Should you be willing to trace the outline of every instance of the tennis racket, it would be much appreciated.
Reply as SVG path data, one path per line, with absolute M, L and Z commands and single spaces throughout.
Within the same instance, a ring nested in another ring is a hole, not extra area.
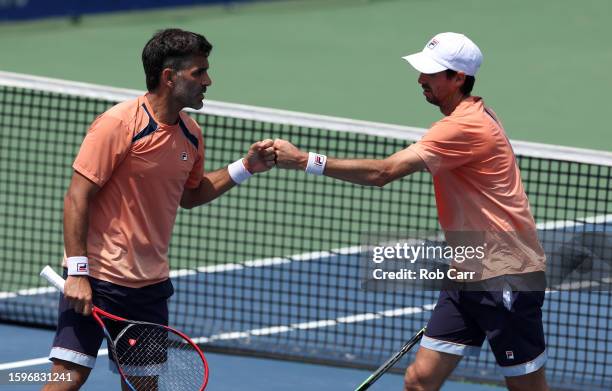
M 400 350 L 391 357 L 383 364 L 371 375 L 359 386 L 354 391 L 362 391 L 366 390 L 377 380 L 392 367 L 398 361 L 421 339 L 425 331 L 425 327 L 416 334 L 407 342 L 403 346 Z
M 121 376 L 125 383 L 131 391 L 170 390 L 191 391 L 204 390 L 207 384 L 209 372 L 206 360 L 201 350 L 190 338 L 183 333 L 170 327 L 153 323 L 129 320 L 109 313 L 99 308 L 94 306 L 92 310 L 92 316 L 101 327 L 108 342 L 109 350 Z M 65 280 L 53 270 L 50 266 L 46 266 L 39 274 L 63 294 Z

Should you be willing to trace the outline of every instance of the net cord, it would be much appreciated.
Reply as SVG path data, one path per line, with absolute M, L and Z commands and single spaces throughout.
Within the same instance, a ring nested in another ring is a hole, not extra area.
M 366 121 L 355 120 L 337 117 L 311 114 L 231 103 L 207 100 L 204 106 L 201 110 L 189 110 L 211 115 L 280 124 L 336 131 L 361 133 L 410 141 L 419 140 L 428 129 Z M 138 90 L 110 87 L 87 83 L 66 81 L 65 80 L 0 71 L 0 85 L 76 96 L 80 96 L 117 102 L 133 99 L 144 93 Z M 573 162 L 612 166 L 612 152 L 545 144 L 525 141 L 510 140 L 516 155 Z

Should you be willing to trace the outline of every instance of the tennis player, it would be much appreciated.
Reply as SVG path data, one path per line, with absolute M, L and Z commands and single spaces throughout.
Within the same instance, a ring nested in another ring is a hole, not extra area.
M 64 200 L 65 293 L 60 300 L 58 325 L 50 355 L 53 373 L 70 373 L 71 382 L 47 384 L 43 390 L 77 390 L 84 384 L 94 364 L 103 336 L 100 328 L 90 316 L 92 303 L 109 312 L 129 319 L 168 324 L 167 300 L 174 292 L 169 276 L 168 248 L 178 206 L 188 209 L 210 202 L 256 173 L 269 170 L 274 164 L 273 140 L 266 140 L 254 143 L 244 157 L 224 168 L 210 172 L 204 172 L 204 142 L 201 129 L 182 109 L 186 107 L 198 109 L 203 106 L 204 93 L 211 84 L 209 73 L 209 55 L 213 47 L 201 34 L 176 29 L 166 29 L 155 34 L 144 47 L 142 56 L 148 92 L 142 96 L 116 105 L 98 117 L 92 124 L 73 163 L 74 173 Z
M 381 186 L 418 171 L 427 170 L 433 177 L 439 222 L 447 237 L 458 232 L 477 232 L 484 238 L 483 243 L 493 248 L 482 261 L 471 268 L 471 280 L 465 279 L 441 291 L 415 359 L 406 371 L 405 390 L 437 390 L 465 355 L 478 355 L 482 344 L 487 339 L 510 390 L 547 390 L 544 367 L 547 358 L 544 338 L 541 307 L 544 299 L 543 285 L 528 285 L 525 281 L 542 281 L 545 264 L 545 256 L 536 234 L 536 227 L 522 183 L 517 162 L 500 120 L 481 98 L 470 95 L 482 60 L 481 50 L 463 34 L 441 33 L 429 40 L 421 52 L 404 57 L 420 74 L 418 81 L 428 102 L 439 107 L 444 117 L 433 125 L 420 141 L 382 160 L 362 159 L 334 159 L 318 153 L 303 152 L 285 140 L 275 140 L 278 167 L 304 170 L 308 173 L 323 175 L 366 186 Z M 453 267 L 459 270 L 462 266 L 453 261 Z

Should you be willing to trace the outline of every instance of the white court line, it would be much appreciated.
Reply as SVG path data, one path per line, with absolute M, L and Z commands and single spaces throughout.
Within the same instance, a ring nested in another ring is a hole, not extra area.
M 242 265 L 233 263 L 228 263 L 230 264 L 225 264 L 205 266 L 199 267 L 196 269 L 200 272 L 205 273 L 220 273 L 230 271 L 243 269 L 244 267 Z M 173 272 L 171 272 L 171 277 L 173 277 Z
M 290 326 L 296 329 L 303 330 L 319 328 L 327 327 L 331 326 L 336 325 L 337 322 L 335 320 L 331 320 L 327 319 L 329 320 L 308 321 L 310 322 L 296 323 Z
M 47 357 L 43 357 L 39 358 L 26 360 L 21 361 L 11 362 L 0 364 L 0 371 L 13 369 L 27 367 L 42 365 L 50 363 L 49 358 Z M 98 352 L 98 357 L 108 355 L 108 349 L 100 349 Z
M 607 215 L 601 215 L 588 217 L 583 219 L 584 220 L 576 221 L 570 220 L 545 222 L 536 224 L 537 229 L 552 229 L 567 228 L 589 224 L 597 224 L 612 223 L 612 213 Z
M 220 273 L 248 268 L 275 266 L 277 265 L 286 264 L 296 261 L 309 261 L 337 255 L 347 255 L 356 254 L 361 252 L 361 246 L 348 246 L 350 247 L 339 248 L 326 251 L 316 251 L 291 255 L 284 257 L 278 257 L 249 260 L 237 263 L 231 263 L 216 265 L 211 265 L 199 267 L 195 269 L 183 269 L 173 270 L 169 273 L 171 278 L 193 275 L 195 275 L 199 272 L 204 273 Z M 581 221 L 572 221 L 568 220 L 539 223 L 536 225 L 537 229 L 553 229 L 566 228 L 585 225 L 586 224 L 601 224 L 612 222 L 612 214 L 587 217 Z M 55 288 L 45 287 L 43 288 L 35 288 L 25 289 L 14 292 L 0 292 L 0 300 L 5 299 L 14 298 L 18 296 L 27 296 L 51 293 L 55 292 Z
M 350 324 L 385 318 L 406 316 L 433 310 L 435 302 L 416 307 L 408 307 L 382 311 L 366 313 L 340 317 L 333 319 L 325 319 L 292 324 L 288 325 L 279 325 L 263 328 L 254 329 L 242 331 L 234 331 L 215 334 L 209 337 L 192 338 L 195 343 L 208 343 L 221 340 L 227 340 L 244 339 L 255 336 L 270 335 L 284 333 L 299 330 L 308 330 L 333 326 L 337 326 L 341 324 Z
M 51 293 L 56 291 L 56 289 L 52 287 L 46 287 L 42 288 L 32 288 L 20 290 L 16 292 L 0 292 L 0 299 L 14 298 L 18 296 L 24 296 L 42 294 Z
M 292 262 L 288 259 L 279 257 L 276 257 L 272 258 L 264 258 L 266 259 L 247 261 L 242 264 L 247 267 L 260 267 L 275 266 L 277 265 L 290 263 Z
M 266 335 L 270 335 L 288 332 L 292 329 L 288 326 L 274 326 L 272 327 L 264 328 L 256 330 L 251 330 L 250 333 L 252 335 L 259 336 Z
M 216 334 L 209 337 L 200 337 L 191 339 L 196 343 L 202 344 L 216 341 L 225 340 L 245 339 L 254 336 L 258 336 L 278 334 L 298 330 L 306 330 L 334 326 L 341 324 L 345 324 L 358 323 L 380 318 L 397 317 L 405 315 L 410 315 L 432 310 L 436 305 L 432 303 L 417 307 L 409 307 L 372 313 L 357 314 L 350 316 L 339 317 L 335 319 L 331 319 L 312 321 L 287 325 L 281 325 L 242 331 L 235 331 Z M 41 358 L 19 361 L 0 364 L 0 370 L 6 370 L 41 365 L 45 364 L 49 362 L 48 357 L 41 357 Z M 98 352 L 98 356 L 103 356 L 108 355 L 108 349 L 102 349 Z
M 18 368 L 34 366 L 40 365 L 44 364 L 49 363 L 49 359 L 46 357 L 42 357 L 44 358 L 39 358 L 27 360 L 12 362 L 0 364 L 0 371 Z
M 349 247 L 334 249 L 327 251 L 318 251 L 296 254 L 285 257 L 278 257 L 249 260 L 243 262 L 204 266 L 193 269 L 179 269 L 170 271 L 170 277 L 173 278 L 194 275 L 201 273 L 220 273 L 248 268 L 254 268 L 274 266 L 290 263 L 296 261 L 309 261 L 337 255 L 350 255 L 360 252 L 360 246 L 353 246 Z M 0 300 L 4 299 L 15 298 L 19 296 L 30 296 L 51 293 L 57 291 L 52 287 L 44 287 L 42 288 L 34 288 L 24 289 L 14 292 L 0 292 Z
M 343 317 L 336 319 L 337 322 L 342 323 L 355 323 L 374 319 L 378 319 L 382 317 L 382 315 L 373 313 L 364 313 L 366 314 L 361 314 Z
M 329 257 L 333 255 L 331 252 L 327 251 L 317 251 L 309 253 L 294 255 L 290 257 L 290 258 L 295 261 L 306 261 L 321 258 Z

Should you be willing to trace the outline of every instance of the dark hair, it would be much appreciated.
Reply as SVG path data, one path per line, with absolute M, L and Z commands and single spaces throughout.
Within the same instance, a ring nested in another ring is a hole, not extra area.
M 463 84 L 460 88 L 460 91 L 464 94 L 462 95 L 466 96 L 470 95 L 475 83 L 475 77 L 473 76 L 465 75 L 465 80 Z M 449 79 L 456 75 L 458 72 L 450 69 L 446 69 L 448 70 L 445 70 L 447 78 Z
M 158 31 L 147 43 L 144 48 L 142 54 L 142 60 L 146 78 L 146 85 L 149 92 L 153 91 L 158 87 L 160 80 L 162 70 L 167 67 L 177 70 L 181 70 L 185 65 L 185 61 L 195 55 L 201 55 L 208 56 L 212 49 L 212 45 L 207 41 L 205 37 L 199 34 L 174 28 Z

